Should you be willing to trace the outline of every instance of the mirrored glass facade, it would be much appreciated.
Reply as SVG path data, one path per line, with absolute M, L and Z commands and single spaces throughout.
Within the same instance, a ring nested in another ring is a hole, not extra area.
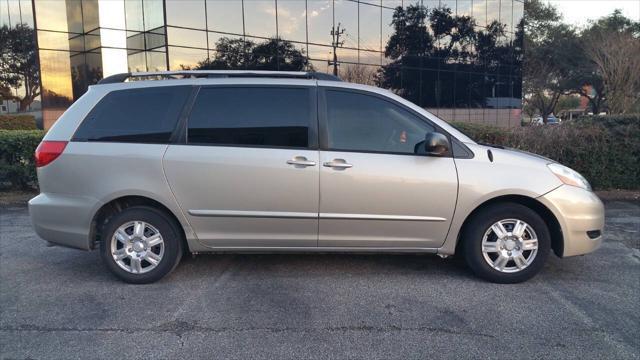
M 38 70 L 33 15 L 32 0 L 0 0 L 0 46 L 2 50 L 2 55 L 0 59 L 0 105 L 0 114 L 22 112 L 37 115 L 37 121 L 41 122 L 41 105 L 40 84 Z
M 45 125 L 51 124 L 64 109 L 101 78 L 118 72 L 193 69 L 232 69 L 311 70 L 330 73 L 335 72 L 345 80 L 385 87 L 448 120 L 519 125 L 521 94 L 521 37 L 518 31 L 524 4 L 519 0 L 181 0 L 0 0 L 3 25 L 11 7 L 28 7 L 31 23 L 36 29 Z M 416 6 L 422 7 L 427 15 L 422 25 L 428 35 L 428 47 L 416 50 L 398 43 L 403 37 L 397 34 L 398 24 L 393 24 L 394 14 Z M 456 24 L 454 28 L 444 29 L 434 22 L 438 19 Z

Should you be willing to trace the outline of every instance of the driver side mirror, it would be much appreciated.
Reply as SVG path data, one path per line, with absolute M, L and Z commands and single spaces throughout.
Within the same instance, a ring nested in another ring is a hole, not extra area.
M 427 155 L 431 155 L 440 156 L 444 155 L 448 153 L 450 149 L 450 143 L 447 137 L 441 133 L 435 132 L 430 132 L 425 135 L 424 145 L 424 149 Z

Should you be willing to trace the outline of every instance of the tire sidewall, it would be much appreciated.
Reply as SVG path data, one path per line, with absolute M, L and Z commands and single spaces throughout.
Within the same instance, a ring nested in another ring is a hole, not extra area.
M 489 281 L 499 283 L 516 283 L 528 280 L 537 274 L 545 264 L 551 248 L 551 242 L 549 230 L 544 220 L 534 210 L 519 204 L 509 203 L 493 205 L 481 210 L 470 222 L 463 233 L 463 250 L 466 263 L 478 276 Z M 485 233 L 494 223 L 507 219 L 519 219 L 529 224 L 536 233 L 538 240 L 538 250 L 536 256 L 531 264 L 523 270 L 513 273 L 503 273 L 490 266 L 484 258 L 482 250 L 482 241 Z
M 182 254 L 182 239 L 178 228 L 174 221 L 161 211 L 150 207 L 138 206 L 125 209 L 110 218 L 104 226 L 102 233 L 103 235 L 100 244 L 100 251 L 103 262 L 112 273 L 122 280 L 129 283 L 141 284 L 154 282 L 159 280 L 168 274 L 177 266 Z M 162 235 L 164 243 L 164 254 L 159 264 L 153 269 L 148 272 L 141 274 L 136 274 L 130 273 L 123 269 L 116 263 L 111 254 L 111 242 L 113 234 L 119 227 L 128 222 L 137 220 L 144 221 L 155 227 Z

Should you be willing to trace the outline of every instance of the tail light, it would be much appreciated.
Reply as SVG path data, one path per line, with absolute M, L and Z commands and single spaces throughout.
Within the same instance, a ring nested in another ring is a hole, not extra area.
M 61 155 L 67 145 L 67 141 L 42 141 L 38 146 L 35 152 L 35 159 L 37 167 L 41 167 L 47 165 L 52 162 Z

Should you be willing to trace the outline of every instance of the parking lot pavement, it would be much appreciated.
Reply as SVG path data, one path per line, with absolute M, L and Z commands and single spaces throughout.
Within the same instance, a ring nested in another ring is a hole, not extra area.
M 384 358 L 640 358 L 640 203 L 613 202 L 607 204 L 606 242 L 595 254 L 562 260 L 552 257 L 541 274 L 527 283 L 512 285 L 489 284 L 473 277 L 456 260 L 443 260 L 434 256 L 392 255 L 204 255 L 186 259 L 170 277 L 156 284 L 137 286 L 124 284 L 112 277 L 100 263 L 98 253 L 48 247 L 33 233 L 25 207 L 0 209 L 0 355 L 4 358 L 200 358 L 359 358 L 363 359 Z

